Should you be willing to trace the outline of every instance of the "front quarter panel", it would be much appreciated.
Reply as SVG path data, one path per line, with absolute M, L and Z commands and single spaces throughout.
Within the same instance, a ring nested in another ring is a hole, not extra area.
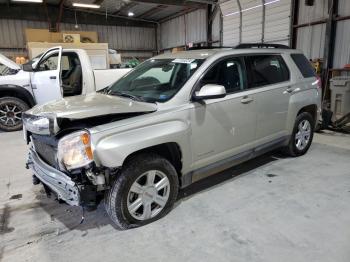
M 118 127 L 118 122 L 115 123 L 115 128 L 109 129 L 91 134 L 94 151 L 94 157 L 97 165 L 113 168 L 122 166 L 126 158 L 131 154 L 140 150 L 148 148 L 157 145 L 174 142 L 177 143 L 180 148 L 182 156 L 183 169 L 189 166 L 191 162 L 190 137 L 190 124 L 187 119 L 185 110 L 177 113 L 181 117 L 168 117 L 172 114 L 166 114 L 162 116 L 156 116 L 150 118 L 146 116 L 144 120 L 137 121 L 126 126 Z

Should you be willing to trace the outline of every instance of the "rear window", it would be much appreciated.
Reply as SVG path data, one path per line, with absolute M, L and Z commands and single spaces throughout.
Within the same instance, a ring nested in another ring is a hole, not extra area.
M 315 77 L 316 75 L 316 74 L 313 68 L 310 63 L 307 59 L 303 54 L 291 54 L 291 57 L 297 66 L 304 78 Z
M 250 77 L 249 78 L 249 87 L 252 88 L 269 85 L 276 84 L 282 82 L 289 81 L 289 71 L 284 61 L 280 55 L 259 55 L 249 56 L 246 58 L 247 62 L 247 65 Z

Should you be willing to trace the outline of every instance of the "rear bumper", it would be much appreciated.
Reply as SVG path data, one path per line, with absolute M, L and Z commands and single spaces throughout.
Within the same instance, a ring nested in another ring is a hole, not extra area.
M 80 202 L 80 194 L 77 185 L 67 175 L 48 165 L 43 161 L 40 158 L 34 150 L 30 149 L 28 156 L 27 165 L 33 172 L 38 179 L 44 184 L 57 194 L 58 198 L 66 202 L 70 205 L 75 206 L 79 206 Z

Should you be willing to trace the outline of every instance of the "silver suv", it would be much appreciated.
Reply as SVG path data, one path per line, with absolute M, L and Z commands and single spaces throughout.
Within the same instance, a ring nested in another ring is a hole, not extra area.
M 178 191 L 196 181 L 276 148 L 281 148 L 291 156 L 299 156 L 306 153 L 312 141 L 314 128 L 320 112 L 320 86 L 313 70 L 305 56 L 299 51 L 276 45 L 245 45 L 235 48 L 195 50 L 173 54 L 163 54 L 147 60 L 115 83 L 97 93 L 58 100 L 29 110 L 23 116 L 25 139 L 30 145 L 27 167 L 33 171 L 33 182 L 43 184 L 47 192 L 54 192 L 58 198 L 71 205 L 94 208 L 103 198 L 108 215 L 118 228 L 125 229 L 140 226 L 158 219 L 169 212 L 177 198 Z

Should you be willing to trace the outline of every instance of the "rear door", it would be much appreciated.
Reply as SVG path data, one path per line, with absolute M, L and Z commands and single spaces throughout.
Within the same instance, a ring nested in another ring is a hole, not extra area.
M 34 72 L 31 73 L 31 82 L 33 91 L 37 104 L 42 104 L 52 100 L 58 99 L 62 98 L 61 81 L 61 67 L 62 47 L 55 47 L 48 50 L 40 59 L 35 65 Z
M 290 73 L 288 68 L 281 55 L 279 54 L 259 54 L 246 57 L 246 63 L 248 71 L 249 89 L 254 90 L 254 95 L 256 100 L 257 116 L 256 138 L 258 145 L 279 139 L 287 135 L 287 116 L 291 92 Z

